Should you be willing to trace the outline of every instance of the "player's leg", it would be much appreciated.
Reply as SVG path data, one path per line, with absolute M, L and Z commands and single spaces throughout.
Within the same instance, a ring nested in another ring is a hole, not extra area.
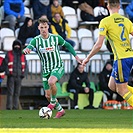
M 56 88 L 56 84 L 57 81 L 60 80 L 64 73 L 64 69 L 63 66 L 59 68 L 57 68 L 53 70 L 52 71 L 51 75 L 48 81 L 49 85 L 49 86 L 53 87 L 53 89 L 56 89 L 56 92 L 58 88 Z M 65 116 L 65 111 L 60 104 L 56 98 L 56 102 L 55 107 L 58 111 L 55 117 L 55 118 L 59 118 L 63 116 L 64 114 Z M 53 86 L 51 86 L 52 84 L 52 82 L 50 86 L 50 82 L 51 77 L 53 77 L 51 81 L 53 81 L 53 82 L 55 85 Z M 54 97 L 54 92 L 51 96 L 53 99 L 53 101 L 56 95 Z M 52 88 L 50 89 L 52 90 Z
M 57 112 L 62 112 L 57 114 L 59 115 L 57 116 L 61 116 L 60 117 L 64 115 L 65 113 L 65 112 L 61 106 L 58 102 L 58 100 L 56 98 L 56 94 L 57 88 L 56 87 L 56 83 L 58 79 L 54 76 L 50 76 L 50 77 L 49 79 L 49 74 L 43 74 L 43 84 L 45 92 L 45 96 L 50 103 L 48 106 L 51 110 L 55 108 L 59 111 Z
M 43 87 L 45 92 L 45 96 L 50 103 L 51 90 L 49 89 L 48 80 L 48 79 L 50 75 L 49 73 L 46 73 L 42 75 Z
M 54 108 L 56 104 L 56 91 L 57 93 L 56 83 L 58 79 L 54 76 L 50 76 L 48 80 L 49 89 L 51 93 L 50 98 L 50 104 L 47 106 L 51 109 L 55 109 Z
M 47 90 L 45 90 L 45 96 L 50 103 L 51 91 L 50 89 L 49 89 Z
M 122 96 L 129 104 L 133 106 L 133 94 L 129 91 L 128 91 L 127 87 L 127 83 L 117 84 L 116 84 L 114 79 L 111 75 L 109 82 L 109 86 L 111 90 L 115 91 L 116 90 L 118 94 Z
M 51 92 L 51 96 L 50 103 L 52 104 L 56 104 L 56 94 L 57 92 L 56 83 L 58 79 L 54 76 L 50 76 L 49 80 L 48 78 L 48 82 Z
M 116 84 L 116 90 L 118 93 L 119 94 L 131 105 L 133 106 L 133 95 L 128 89 L 127 84 L 131 68 L 132 68 L 132 58 L 127 58 L 119 60 L 118 60 L 114 62 L 113 69 L 113 70 L 111 74 L 112 78 L 112 82 L 113 80 L 113 76 L 114 78 L 114 80 Z
M 51 87 L 50 87 L 48 82 L 49 80 L 50 74 L 49 73 L 45 73 L 44 75 L 43 73 L 43 79 L 42 77 L 43 81 L 43 85 L 45 92 L 45 97 L 46 97 L 48 101 L 52 103 L 51 100 L 52 102 L 51 98 L 52 100 L 51 96 L 52 90 L 51 92 Z M 56 101 L 55 103 L 49 105 L 50 110 L 51 109 L 54 109 Z M 55 91 L 54 93 L 56 93 Z M 50 80 L 50 82 L 51 82 L 51 81 Z
M 63 109 L 61 105 L 59 103 L 57 99 L 56 98 L 56 103 L 54 104 L 50 101 L 53 101 L 50 99 L 53 99 L 51 94 L 51 90 L 49 89 L 47 90 L 45 90 L 45 96 L 50 103 L 48 106 L 50 109 L 54 109 L 55 108 L 59 111 L 63 111 Z
M 118 94 L 120 94 L 132 107 L 133 105 L 133 94 L 128 90 L 127 83 L 118 84 L 118 82 L 116 85 Z
M 55 107 L 58 111 L 55 117 L 55 118 L 59 118 L 63 116 L 65 113 L 64 109 L 62 107 L 56 98 L 56 91 L 57 93 L 56 83 L 58 79 L 54 76 L 50 76 L 49 80 L 48 81 L 49 86 L 51 91 L 51 95 L 50 104 L 47 106 L 51 109 L 53 109 Z
M 114 92 L 116 92 L 116 84 L 114 78 L 115 77 L 110 76 L 109 82 L 108 85 L 110 89 Z

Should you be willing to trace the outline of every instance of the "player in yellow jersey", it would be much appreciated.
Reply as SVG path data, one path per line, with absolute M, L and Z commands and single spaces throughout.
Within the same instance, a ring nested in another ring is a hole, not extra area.
M 83 60 L 82 64 L 85 65 L 86 65 L 87 62 L 89 62 L 90 58 L 98 52 L 102 46 L 105 37 L 107 37 L 111 45 L 112 50 L 114 54 L 114 63 L 112 73 L 108 84 L 111 90 L 116 91 L 132 106 L 133 106 L 133 88 L 128 86 L 128 80 L 131 68 L 133 67 L 133 51 L 131 48 L 130 42 L 129 39 L 129 35 L 130 33 L 133 37 L 133 25 L 131 21 L 127 18 L 118 14 L 118 12 L 120 8 L 120 4 L 119 0 L 108 0 L 108 4 L 107 7 L 110 13 L 110 16 L 107 17 L 102 20 L 101 21 L 99 27 L 99 35 L 98 39 L 93 48 L 86 58 Z

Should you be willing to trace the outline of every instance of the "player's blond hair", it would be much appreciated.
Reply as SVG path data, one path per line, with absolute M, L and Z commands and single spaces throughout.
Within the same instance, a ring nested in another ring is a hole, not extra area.
M 108 0 L 108 5 L 111 7 L 118 7 L 120 4 L 120 0 Z

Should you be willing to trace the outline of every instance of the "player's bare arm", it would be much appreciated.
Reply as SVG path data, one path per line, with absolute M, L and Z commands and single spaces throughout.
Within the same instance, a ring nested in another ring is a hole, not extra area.
M 101 35 L 99 35 L 97 42 L 96 42 L 88 56 L 82 61 L 82 65 L 84 65 L 84 66 L 89 62 L 90 58 L 96 54 L 100 49 L 102 46 L 105 36 Z

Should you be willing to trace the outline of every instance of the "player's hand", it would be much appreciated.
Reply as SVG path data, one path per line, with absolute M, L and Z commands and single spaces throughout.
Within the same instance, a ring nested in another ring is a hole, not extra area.
M 28 54 L 32 51 L 30 49 L 26 48 L 23 50 L 24 55 L 25 54 Z
M 86 58 L 82 61 L 82 65 L 85 66 L 86 66 L 86 64 L 90 61 L 88 60 L 90 59 Z
M 82 60 L 77 56 L 75 56 L 75 60 L 76 59 L 78 63 L 82 64 Z

